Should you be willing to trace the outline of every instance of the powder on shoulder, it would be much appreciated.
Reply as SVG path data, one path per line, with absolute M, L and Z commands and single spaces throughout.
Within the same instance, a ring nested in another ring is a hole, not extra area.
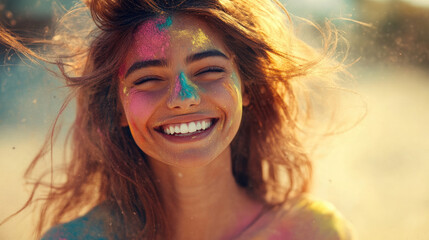
M 276 214 L 276 218 L 279 224 L 276 224 L 276 227 L 270 239 L 285 239 L 302 240 L 307 239 L 330 240 L 348 240 L 353 239 L 350 225 L 332 204 L 328 202 L 314 199 L 310 195 L 306 195 L 288 203 Z

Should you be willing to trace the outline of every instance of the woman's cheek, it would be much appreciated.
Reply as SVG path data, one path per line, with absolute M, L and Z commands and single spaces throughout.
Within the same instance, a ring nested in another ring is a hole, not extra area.
M 221 93 L 224 95 L 220 98 L 228 101 L 223 101 L 230 106 L 228 106 L 229 109 L 236 111 L 242 108 L 242 97 L 241 92 L 238 86 L 234 84 L 230 81 L 225 81 L 222 85 L 218 90 L 217 92 Z
M 242 99 L 241 92 L 238 86 L 233 83 L 230 78 L 225 80 L 220 83 L 216 85 L 216 87 L 212 89 L 215 94 L 214 99 L 218 100 L 218 105 L 221 106 L 226 113 L 227 117 L 224 127 L 229 128 L 233 127 L 233 125 L 237 124 L 236 121 L 241 121 L 242 111 Z
M 144 137 L 144 135 L 151 126 L 148 125 L 151 116 L 156 112 L 156 108 L 159 104 L 158 103 L 158 97 L 155 93 L 151 92 L 144 92 L 136 90 L 130 90 L 129 94 L 125 98 L 125 112 L 129 126 L 133 136 L 137 137 Z

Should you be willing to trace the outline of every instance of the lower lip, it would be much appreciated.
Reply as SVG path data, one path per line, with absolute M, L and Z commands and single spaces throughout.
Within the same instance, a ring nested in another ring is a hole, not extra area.
M 198 141 L 204 138 L 210 134 L 214 128 L 214 127 L 217 123 L 217 121 L 216 121 L 212 123 L 212 124 L 209 128 L 203 131 L 199 132 L 186 136 L 182 136 L 170 135 L 160 132 L 159 133 L 165 138 L 170 141 L 177 143 L 186 143 Z

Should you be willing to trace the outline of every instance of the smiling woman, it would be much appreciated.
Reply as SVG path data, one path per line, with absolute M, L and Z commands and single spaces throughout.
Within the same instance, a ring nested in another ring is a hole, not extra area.
M 146 22 L 139 26 L 134 38 L 135 40 L 126 57 L 122 67 L 127 70 L 125 76 L 119 76 L 119 86 L 122 106 L 124 113 L 123 126 L 128 126 L 136 143 L 142 151 L 146 153 L 149 161 L 159 161 L 177 167 L 185 167 L 188 163 L 192 163 L 194 167 L 207 165 L 227 149 L 238 130 L 241 121 L 242 109 L 241 83 L 236 74 L 237 70 L 230 55 L 222 42 L 220 35 L 214 32 L 202 21 L 194 17 L 175 15 L 167 18 L 159 17 L 154 20 Z M 169 25 L 159 30 L 157 25 L 166 23 L 170 21 Z M 225 165 L 231 162 L 230 157 L 226 161 Z M 197 44 L 195 38 L 201 41 Z M 197 133 L 197 124 L 199 128 Z
M 305 114 L 311 107 L 298 101 L 297 97 L 303 78 L 316 79 L 322 84 L 333 84 L 333 76 L 342 69 L 340 64 L 333 65 L 327 53 L 319 54 L 294 36 L 286 12 L 279 2 L 267 0 L 246 1 L 242 0 L 173 1 L 135 0 L 91 0 L 85 6 L 71 13 L 90 11 L 96 26 L 88 37 L 78 32 L 71 37 L 60 31 L 53 39 L 54 44 L 70 51 L 51 61 L 57 64 L 77 100 L 76 119 L 71 129 L 71 157 L 65 166 L 67 179 L 64 183 L 48 183 L 49 192 L 42 210 L 38 229 L 39 235 L 51 226 L 42 239 L 321 239 L 351 239 L 348 225 L 330 204 L 315 200 L 307 194 L 311 173 L 311 163 L 298 135 L 308 118 Z M 30 56 L 49 61 L 38 56 L 4 31 L 2 35 L 4 43 Z M 29 173 L 48 149 L 44 147 L 29 168 Z M 43 186 L 41 181 L 35 185 L 33 194 Z M 78 211 L 89 207 L 93 209 L 85 214 Z M 34 200 L 32 195 L 26 207 Z M 65 19 L 77 19 L 67 15 Z

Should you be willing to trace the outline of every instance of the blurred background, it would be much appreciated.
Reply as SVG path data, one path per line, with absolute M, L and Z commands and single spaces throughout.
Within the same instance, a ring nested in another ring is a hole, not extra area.
M 348 131 L 332 138 L 319 151 L 315 161 L 314 195 L 333 203 L 353 225 L 358 239 L 371 240 L 429 239 L 429 44 L 429 0 L 282 0 L 295 21 L 296 16 L 307 18 L 321 25 L 328 17 L 338 27 L 350 44 L 349 62 L 358 59 L 348 70 L 354 75 L 353 88 L 367 104 L 367 115 L 359 124 Z M 54 79 L 39 67 L 22 60 L 15 54 L 0 46 L 0 221 L 16 211 L 24 204 L 30 190 L 22 177 L 26 168 L 39 149 L 60 107 L 66 91 L 59 80 Z M 70 8 L 74 2 L 69 0 L 0 0 L 0 20 L 3 25 L 24 37 L 48 37 L 63 8 Z M 0 226 L 0 239 L 29 239 L 36 217 L 28 210 Z M 311 42 L 314 35 L 303 30 L 300 35 Z M 65 125 L 73 115 L 73 107 L 66 112 Z M 345 19 L 352 19 L 369 25 L 354 23 Z

